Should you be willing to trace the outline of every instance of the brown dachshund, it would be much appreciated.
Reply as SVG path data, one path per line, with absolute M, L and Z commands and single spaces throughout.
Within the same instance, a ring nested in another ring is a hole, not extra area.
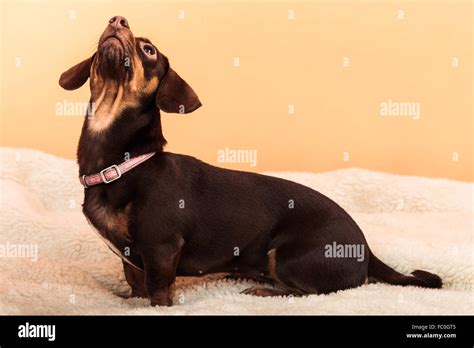
M 370 281 L 380 281 L 392 284 L 439 288 L 443 284 L 437 275 L 418 270 L 407 276 L 399 273 L 382 262 L 371 252 L 359 227 L 343 209 L 327 197 L 303 185 L 277 178 L 251 173 L 217 168 L 191 157 L 164 152 L 165 139 L 162 134 L 160 111 L 171 113 L 189 113 L 202 106 L 196 93 L 170 66 L 167 58 L 147 39 L 134 36 L 125 17 L 115 16 L 109 22 L 99 41 L 97 53 L 63 73 L 58 83 L 67 90 L 77 89 L 90 79 L 90 105 L 92 112 L 85 118 L 77 152 L 80 180 L 85 187 L 84 214 L 113 250 L 123 259 L 126 278 L 132 289 L 131 296 L 149 297 L 152 305 L 172 305 L 175 276 L 196 276 L 218 272 L 242 275 L 268 284 L 250 288 L 243 293 L 259 296 L 321 294 L 357 287 Z

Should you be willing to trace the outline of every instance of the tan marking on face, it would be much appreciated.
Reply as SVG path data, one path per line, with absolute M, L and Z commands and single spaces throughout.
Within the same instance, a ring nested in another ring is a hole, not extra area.
M 137 105 L 141 95 L 150 95 L 154 93 L 158 87 L 159 81 L 155 75 L 151 80 L 146 81 L 143 66 L 140 59 L 135 54 L 133 57 L 134 74 L 132 79 L 123 83 L 111 80 L 104 81 L 96 74 L 95 61 L 91 67 L 91 88 L 93 107 L 94 113 L 89 117 L 88 124 L 88 128 L 95 133 L 99 133 L 107 129 L 122 112 L 127 108 L 139 106 Z
M 134 96 L 141 95 L 149 95 L 153 93 L 157 90 L 158 86 L 158 77 L 154 76 L 148 82 L 145 78 L 145 74 L 141 60 L 136 56 L 134 56 L 133 63 L 135 69 L 134 78 L 128 83 L 126 96 L 125 101 L 132 102 L 135 100 Z M 128 96 L 132 97 L 129 99 L 126 97 Z
M 102 102 L 105 96 L 106 90 L 105 86 L 102 90 L 102 91 L 98 98 L 94 103 L 93 109 L 95 114 L 95 110 L 98 109 Z
M 111 88 L 110 84 L 105 84 L 101 93 L 101 97 L 107 95 L 106 97 L 99 98 L 98 102 L 95 105 L 95 109 L 93 115 L 89 119 L 88 128 L 95 132 L 99 132 L 109 127 L 117 115 L 117 111 L 122 102 L 123 96 L 123 86 L 119 84 Z M 107 92 L 116 89 L 117 89 L 115 96 L 113 96 Z

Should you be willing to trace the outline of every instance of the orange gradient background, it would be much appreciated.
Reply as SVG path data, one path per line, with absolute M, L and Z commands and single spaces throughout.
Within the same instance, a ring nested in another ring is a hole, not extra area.
M 226 148 L 258 150 L 258 163 L 255 169 L 247 164 L 218 164 L 231 168 L 260 171 L 277 170 L 306 171 L 325 171 L 348 167 L 358 167 L 401 174 L 473 180 L 472 39 L 472 1 L 407 2 L 403 1 L 158 1 L 8 1 L 1 1 L 1 146 L 34 148 L 68 158 L 74 158 L 83 120 L 82 116 L 59 116 L 55 114 L 56 102 L 86 102 L 89 95 L 87 85 L 74 92 L 63 91 L 57 84 L 59 76 L 66 69 L 92 54 L 109 18 L 117 14 L 126 16 L 135 35 L 149 37 L 168 57 L 173 67 L 198 93 L 204 107 L 189 115 L 162 114 L 164 134 L 169 143 L 166 150 L 192 155 L 212 164 L 217 164 L 217 150 Z M 380 103 L 389 100 L 420 102 L 421 114 L 419 121 L 406 117 L 381 117 Z M 295 114 L 288 114 L 288 105 L 294 105 Z M 235 56 L 240 59 L 240 67 L 233 66 Z M 294 20 L 288 18 L 288 10 L 294 11 Z M 349 161 L 344 161 L 343 152 L 349 153 Z M 348 58 L 349 66 L 343 66 L 344 57 Z M 453 58 L 458 60 L 458 66 L 453 66 Z M 184 19 L 179 16 L 184 10 Z

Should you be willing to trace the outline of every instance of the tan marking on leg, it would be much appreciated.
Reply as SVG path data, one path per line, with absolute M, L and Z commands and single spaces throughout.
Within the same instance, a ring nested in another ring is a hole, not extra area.
M 300 296 L 304 295 L 304 292 L 301 290 L 290 286 L 284 283 L 279 277 L 276 272 L 276 249 L 272 249 L 267 252 L 268 258 L 269 267 L 269 271 L 272 277 L 281 285 L 282 285 L 285 290 L 289 290 L 293 295 Z
M 282 296 L 294 295 L 293 291 L 288 289 L 285 290 L 275 289 L 264 287 L 255 286 L 248 289 L 242 291 L 241 294 L 256 296 L 261 297 Z
M 272 249 L 267 252 L 268 257 L 269 271 L 273 278 L 277 281 L 281 283 L 281 282 L 278 278 L 277 274 L 276 273 L 276 249 Z

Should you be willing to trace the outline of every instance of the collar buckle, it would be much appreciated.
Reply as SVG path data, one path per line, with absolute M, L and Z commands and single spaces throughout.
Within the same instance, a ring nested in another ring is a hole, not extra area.
M 114 165 L 112 165 L 100 171 L 99 174 L 102 179 L 103 183 L 107 184 L 112 182 L 118 179 L 122 176 L 122 172 L 119 167 L 120 166 Z M 114 169 L 116 173 L 116 176 L 111 178 L 112 179 L 107 179 L 105 173 L 112 169 Z

